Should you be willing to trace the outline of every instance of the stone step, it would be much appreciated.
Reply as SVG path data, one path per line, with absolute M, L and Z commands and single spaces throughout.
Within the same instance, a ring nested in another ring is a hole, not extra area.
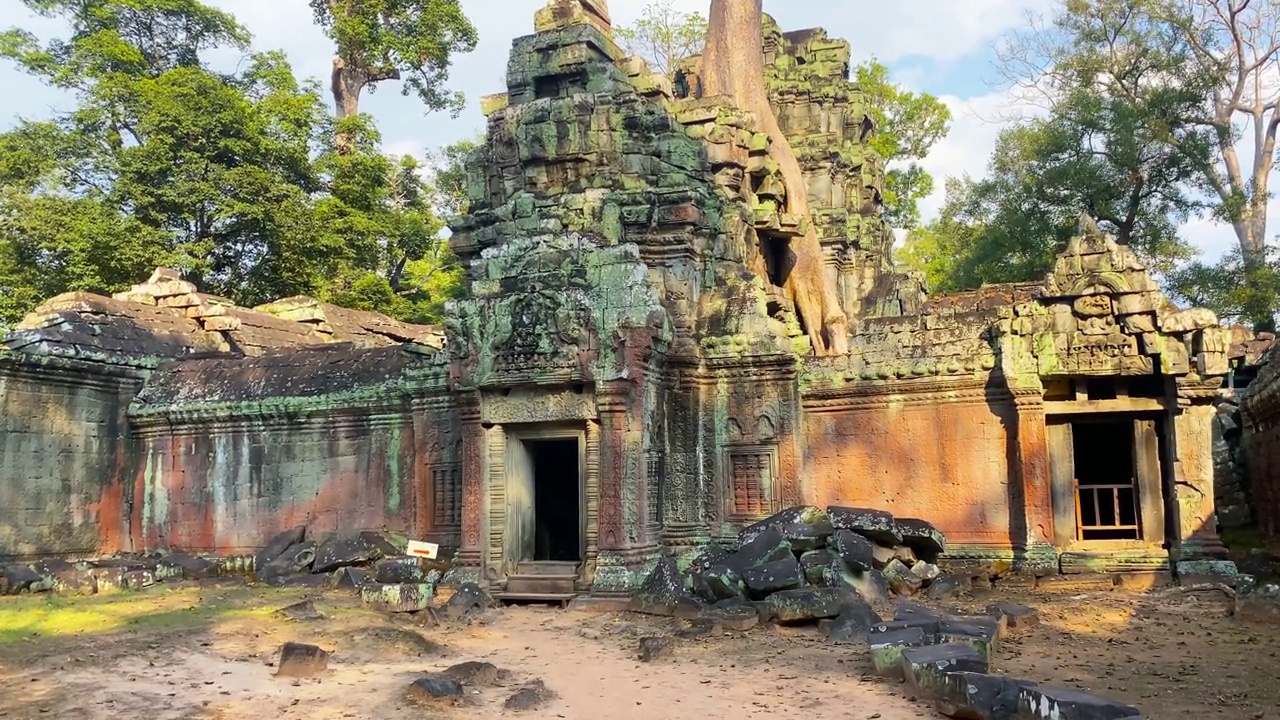
M 491 595 L 497 600 L 504 603 L 519 602 L 550 604 L 557 604 L 562 608 L 566 607 L 578 596 L 574 593 L 542 593 L 520 592 L 502 592 Z
M 549 561 L 525 561 L 518 564 L 518 574 L 522 576 L 542 575 L 549 576 L 568 576 L 577 577 L 579 563 L 575 562 Z
M 510 575 L 505 590 L 508 593 L 557 594 L 575 594 L 576 576 L 517 575 Z

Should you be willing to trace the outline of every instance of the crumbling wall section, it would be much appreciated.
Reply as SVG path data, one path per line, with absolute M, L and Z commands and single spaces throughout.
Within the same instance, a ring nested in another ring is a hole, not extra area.
M 141 372 L 131 368 L 25 356 L 0 350 L 0 560 L 53 555 L 88 555 L 130 549 L 128 517 L 130 470 L 133 454 L 123 409 L 141 384 Z
M 170 549 L 232 553 L 252 550 L 283 529 L 306 524 L 313 532 L 384 528 L 451 542 L 458 520 L 448 508 L 460 504 L 456 479 L 457 445 L 448 404 L 440 401 L 445 380 L 429 349 L 326 347 L 247 358 L 213 358 L 179 361 L 162 365 L 131 407 L 130 415 L 141 441 L 134 481 L 138 498 L 135 512 L 141 550 Z

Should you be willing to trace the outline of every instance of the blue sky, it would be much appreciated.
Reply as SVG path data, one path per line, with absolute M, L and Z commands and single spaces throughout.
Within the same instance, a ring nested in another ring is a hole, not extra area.
M 950 136 L 936 147 L 924 164 L 939 179 L 964 173 L 981 176 L 1001 125 L 992 120 L 1011 104 L 1010 95 L 994 85 L 992 44 L 1001 33 L 1025 23 L 1026 13 L 1050 11 L 1055 0 L 910 0 L 893 4 L 858 0 L 765 0 L 765 7 L 786 30 L 820 26 L 852 43 L 856 60 L 874 56 L 889 66 L 894 79 L 912 89 L 935 94 L 952 107 L 956 119 Z M 478 28 L 481 43 L 475 52 L 457 59 L 451 85 L 467 94 L 470 104 L 458 119 L 443 114 L 425 115 L 415 99 L 403 97 L 395 87 L 384 87 L 363 99 L 362 109 L 376 116 L 389 152 L 417 154 L 478 133 L 484 124 L 476 102 L 479 96 L 503 90 L 506 60 L 512 38 L 531 32 L 533 14 L 546 0 L 461 0 L 465 10 Z M 332 53 L 331 44 L 313 23 L 307 0 L 205 0 L 234 14 L 254 34 L 256 49 L 284 49 L 299 76 L 327 79 Z M 9 66 L 0 65 L 0 94 L 8 105 L 0 114 L 0 130 L 23 118 L 39 118 L 69 106 L 67 99 Z M 1183 233 L 1213 258 L 1235 240 L 1229 228 L 1206 220 L 1192 220 Z M 45 36 L 58 32 L 56 25 L 32 16 L 20 0 L 0 0 L 0 25 L 16 24 Z M 609 0 L 615 24 L 632 22 L 649 0 Z M 706 12 L 708 0 L 675 0 L 683 10 Z M 925 203 L 925 214 L 933 214 L 942 201 L 940 192 Z M 234 63 L 237 58 L 225 57 L 219 62 Z

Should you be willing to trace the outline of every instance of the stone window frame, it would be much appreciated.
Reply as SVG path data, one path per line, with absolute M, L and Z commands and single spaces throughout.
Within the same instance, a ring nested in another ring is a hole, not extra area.
M 725 446 L 723 456 L 723 466 L 721 475 L 722 511 L 724 518 L 730 522 L 756 521 L 774 514 L 780 510 L 780 490 L 778 481 L 779 465 L 779 449 L 777 443 L 736 443 Z M 768 487 L 761 487 L 761 495 L 766 505 L 757 512 L 740 512 L 736 510 L 734 467 L 734 459 L 746 456 L 764 456 L 770 476 L 764 482 Z
M 429 464 L 428 469 L 430 481 L 431 505 L 431 527 L 433 531 L 446 531 L 459 530 L 462 524 L 463 504 L 462 462 L 441 462 Z M 452 500 L 452 505 L 441 501 L 446 499 Z

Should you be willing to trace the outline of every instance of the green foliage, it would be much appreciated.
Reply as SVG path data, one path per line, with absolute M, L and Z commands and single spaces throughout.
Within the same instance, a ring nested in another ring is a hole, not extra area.
M 335 42 L 342 67 L 356 77 L 354 93 L 385 80 L 401 80 L 403 94 L 416 94 L 430 111 L 449 109 L 456 115 L 463 108 L 462 94 L 449 92 L 445 87 L 453 55 L 473 51 L 477 42 L 476 30 L 464 14 L 457 0 L 311 0 L 311 5 L 317 22 Z
M 0 189 L 0 324 L 16 322 L 33 307 L 49 297 L 66 291 L 117 292 L 144 278 L 157 266 L 167 263 L 169 256 L 166 240 L 162 233 L 120 213 L 110 206 L 96 199 L 32 195 L 17 189 Z
M 934 96 L 923 93 L 913 93 L 892 82 L 886 66 L 873 59 L 854 68 L 854 78 L 868 99 L 869 111 L 878 128 L 870 144 L 885 160 L 887 169 L 885 185 L 885 219 L 891 226 L 906 229 L 915 227 L 920 222 L 919 201 L 933 193 L 934 179 L 918 164 L 949 131 L 952 115 L 948 107 Z
M 1223 321 L 1249 322 L 1252 307 L 1280 307 L 1280 252 L 1269 246 L 1263 263 L 1254 269 L 1247 267 L 1238 248 L 1232 248 L 1217 265 L 1198 261 L 1189 263 L 1170 274 L 1168 281 L 1169 291 L 1174 298 L 1195 306 L 1213 309 Z
M 76 93 L 76 108 L 47 122 L 23 122 L 0 137 L 0 322 L 14 322 L 42 299 L 67 290 L 116 291 L 145 279 L 157 265 L 173 266 L 205 290 L 249 306 L 288 295 L 307 294 L 418 321 L 433 320 L 456 286 L 441 278 L 454 273 L 431 203 L 434 193 L 421 178 L 421 169 L 411 158 L 389 158 L 378 151 L 376 129 L 362 115 L 335 122 L 326 111 L 319 86 L 299 82 L 281 53 L 251 54 L 233 76 L 213 73 L 200 63 L 200 51 L 223 45 L 242 46 L 247 38 L 230 17 L 190 0 L 30 0 L 27 4 L 69 21 L 72 36 L 42 44 L 20 29 L 6 33 L 0 51 L 27 70 Z M 347 154 L 336 152 L 335 137 L 340 122 L 359 129 L 360 142 Z
M 1000 66 L 1006 78 L 1058 106 L 1061 97 L 1081 94 L 1126 107 L 1144 143 L 1158 145 L 1178 168 L 1181 186 L 1202 194 L 1213 217 L 1230 223 L 1240 247 L 1241 263 L 1237 269 L 1224 265 L 1218 274 L 1224 278 L 1240 270 L 1239 282 L 1255 286 L 1246 296 L 1260 304 L 1269 296 L 1267 229 L 1269 186 L 1275 172 L 1277 132 L 1280 128 L 1280 105 L 1275 102 L 1274 68 L 1280 57 L 1280 13 L 1274 0 L 1068 0 L 1060 5 L 1050 24 L 1012 33 L 1002 42 Z M 1259 327 L 1273 325 L 1276 306 L 1258 304 L 1245 313 Z M 1187 268 L 1192 275 L 1203 276 L 1204 265 Z
M 429 158 L 433 166 L 431 183 L 435 193 L 435 208 L 444 217 L 466 214 L 469 209 L 469 197 L 467 191 L 467 166 L 472 160 L 474 154 L 485 142 L 484 133 L 474 139 L 464 139 L 440 149 Z
M 702 52 L 706 39 L 708 24 L 706 17 L 699 13 L 687 13 L 677 9 L 673 0 L 655 0 L 643 9 L 639 18 L 633 25 L 614 28 L 615 37 L 627 52 L 642 58 L 656 71 L 674 77 L 679 62 Z

